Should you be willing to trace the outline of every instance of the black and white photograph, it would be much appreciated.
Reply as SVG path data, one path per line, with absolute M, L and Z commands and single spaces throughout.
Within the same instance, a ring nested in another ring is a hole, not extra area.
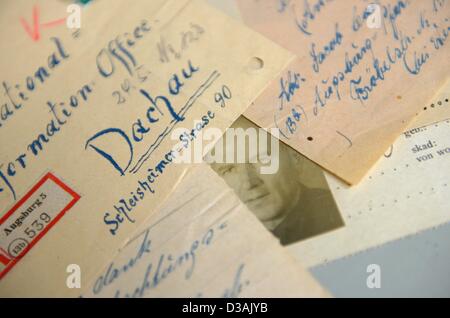
M 261 173 L 262 162 L 249 163 L 211 163 L 213 170 L 226 181 L 229 186 L 234 190 L 244 204 L 253 212 L 269 231 L 273 233 L 280 241 L 282 245 L 288 245 L 335 229 L 345 225 L 325 179 L 323 171 L 316 165 L 289 147 L 279 142 L 278 172 L 265 174 Z M 257 126 L 241 115 L 231 128 L 253 129 L 258 130 Z M 218 145 L 227 146 L 228 142 L 225 137 Z M 269 145 L 278 141 L 267 133 L 267 138 L 272 140 Z M 251 143 L 245 142 L 245 147 L 251 147 Z M 275 158 L 278 154 L 271 153 L 271 158 Z M 227 149 L 222 152 L 226 153 Z

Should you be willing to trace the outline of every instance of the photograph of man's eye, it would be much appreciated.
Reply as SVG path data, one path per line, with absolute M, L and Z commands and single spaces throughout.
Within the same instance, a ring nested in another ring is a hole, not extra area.
M 289 147 L 280 142 L 278 154 L 271 152 L 269 157 L 279 160 L 278 172 L 265 174 L 261 173 L 262 161 L 268 157 L 265 151 L 258 152 L 258 160 L 249 160 L 245 163 L 212 163 L 211 166 L 216 173 L 223 178 L 239 197 L 273 235 L 277 237 L 282 245 L 288 245 L 338 228 L 344 225 L 343 221 L 324 176 L 323 171 L 316 165 Z M 241 115 L 231 128 L 251 129 L 257 129 L 258 127 Z M 228 145 L 225 134 L 223 142 L 218 142 L 218 145 L 226 147 Z M 275 137 L 267 136 L 271 145 L 276 141 Z M 248 147 L 251 143 L 244 143 Z M 230 150 L 225 148 L 224 153 Z

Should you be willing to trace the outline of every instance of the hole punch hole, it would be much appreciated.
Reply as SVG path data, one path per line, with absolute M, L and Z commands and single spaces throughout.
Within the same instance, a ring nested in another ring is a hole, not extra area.
M 309 136 L 311 137 L 307 137 L 308 142 L 309 141 L 313 141 L 313 137 Z
M 257 57 L 253 57 L 249 60 L 248 65 L 248 69 L 251 71 L 255 72 L 259 71 L 264 68 L 264 62 L 261 58 Z

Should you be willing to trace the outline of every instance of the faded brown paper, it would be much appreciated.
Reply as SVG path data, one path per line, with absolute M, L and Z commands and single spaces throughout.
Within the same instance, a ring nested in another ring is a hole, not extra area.
M 177 136 L 170 136 L 170 127 L 194 128 L 195 122 L 210 112 L 215 115 L 209 124 L 223 130 L 233 122 L 276 74 L 292 59 L 292 55 L 199 1 L 94 1 L 82 11 L 82 29 L 77 31 L 67 29 L 64 24 L 53 28 L 42 28 L 39 41 L 33 41 L 20 23 L 21 16 L 32 26 L 32 4 L 28 1 L 8 1 L 1 4 L 1 38 L 2 58 L 0 62 L 2 81 L 7 82 L 18 108 L 2 93 L 0 105 L 8 104 L 9 109 L 17 108 L 0 123 L 0 160 L 2 177 L 7 177 L 9 185 L 1 178 L 0 204 L 2 216 L 47 172 L 53 173 L 78 194 L 81 198 L 0 281 L 0 296 L 63 296 L 76 295 L 77 291 L 66 287 L 66 269 L 69 264 L 79 264 L 85 282 L 89 282 L 113 255 L 117 248 L 141 222 L 151 215 L 170 193 L 186 168 L 180 164 L 169 164 L 167 155 L 178 141 Z M 66 16 L 65 3 L 58 1 L 38 1 L 42 23 Z M 225 84 L 234 93 L 223 108 L 215 102 L 215 94 L 220 92 Z M 49 55 L 54 66 L 42 82 L 35 74 L 40 66 L 48 65 Z M 255 57 L 264 60 L 264 67 L 258 70 L 250 69 L 248 63 Z M 112 154 L 121 172 L 95 149 Z M 27 89 L 28 76 L 35 83 L 35 89 Z M 142 181 L 148 181 L 154 193 L 142 186 Z M 30 144 L 38 138 L 42 147 L 34 144 L 34 152 Z M 109 128 L 115 132 L 98 135 Z M 20 225 L 14 231 L 25 231 Z M 171 103 L 172 113 L 164 97 Z M 22 155 L 26 164 L 17 159 Z M 26 99 L 19 96 L 21 92 L 26 94 Z M 150 98 L 157 101 L 153 107 Z M 142 88 L 150 97 L 143 95 Z
M 254 103 L 244 115 L 263 128 L 279 127 L 281 140 L 294 148 L 334 174 L 351 184 L 358 183 L 384 152 L 406 128 L 444 82 L 450 71 L 448 36 L 450 24 L 450 3 L 446 1 L 413 1 L 387 0 L 379 2 L 380 24 L 376 26 L 367 10 L 368 3 L 363 1 L 275 1 L 238 0 L 243 19 L 246 24 L 295 53 L 298 57 L 285 71 Z

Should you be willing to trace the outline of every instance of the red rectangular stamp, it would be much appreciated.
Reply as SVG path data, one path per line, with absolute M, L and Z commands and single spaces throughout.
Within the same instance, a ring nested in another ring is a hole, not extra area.
M 45 235 L 80 198 L 80 196 L 54 175 L 52 173 L 48 173 L 30 190 L 4 215 L 0 219 L 0 279 Z

